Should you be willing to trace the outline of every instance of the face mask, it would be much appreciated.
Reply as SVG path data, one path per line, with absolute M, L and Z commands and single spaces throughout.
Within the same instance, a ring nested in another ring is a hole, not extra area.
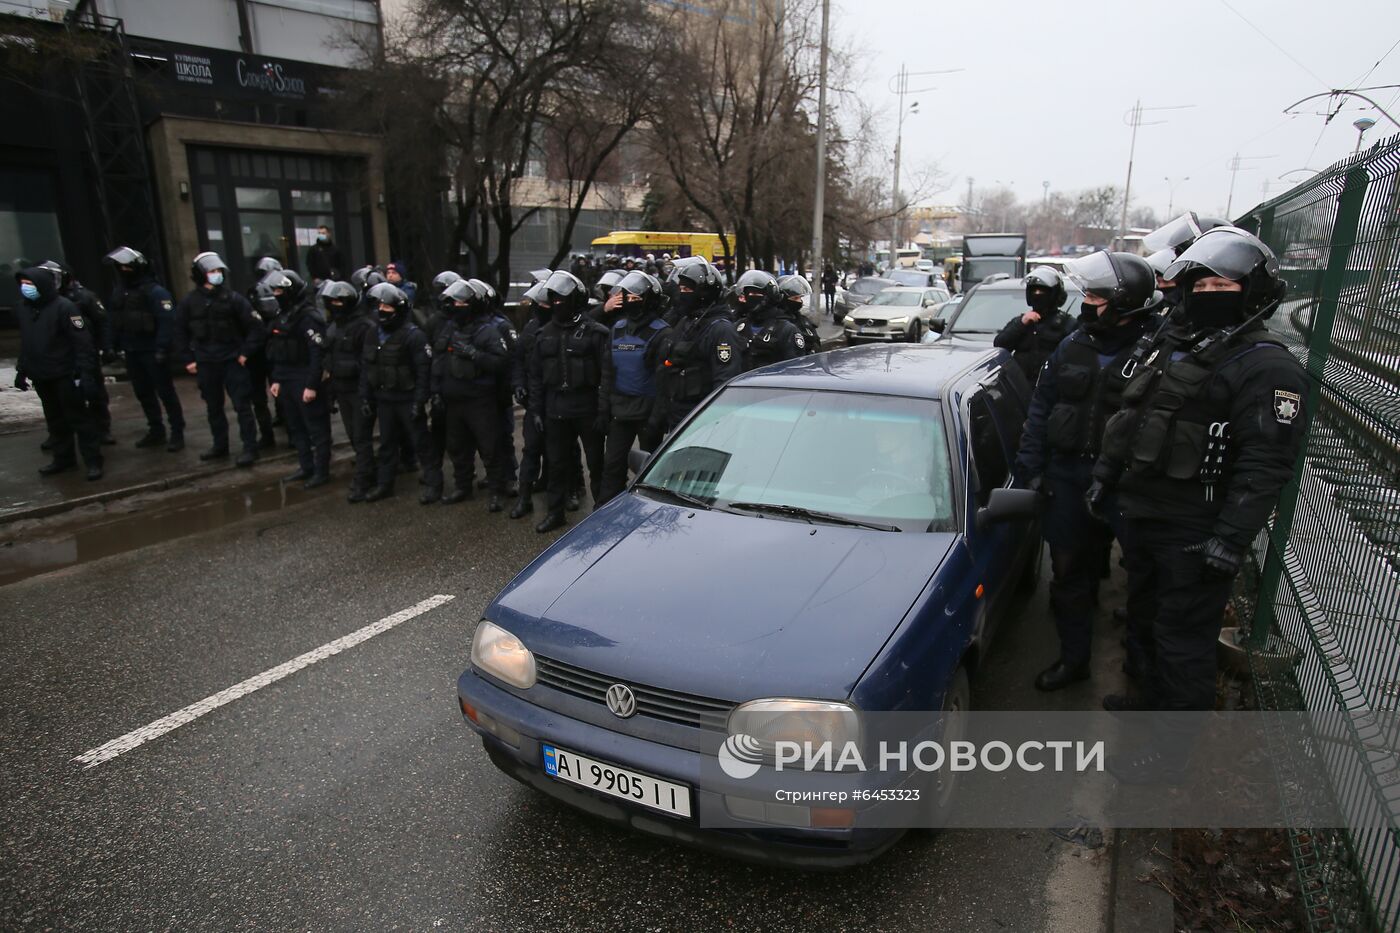
M 1093 323 L 1098 320 L 1100 309 L 1106 306 L 1091 304 L 1087 302 L 1082 302 L 1080 306 L 1079 318 L 1082 323 L 1087 325 Z
M 1243 292 L 1217 291 L 1213 292 L 1192 292 L 1185 304 L 1186 319 L 1192 326 L 1206 328 L 1228 328 L 1240 323 L 1243 318 Z
M 34 284 L 26 282 L 20 285 L 20 292 L 25 299 L 32 302 L 37 301 L 40 295 L 39 289 Z
M 224 283 L 224 273 L 220 270 L 214 270 L 206 274 L 206 280 L 210 286 L 218 287 Z
M 568 325 L 573 323 L 577 316 L 576 312 L 566 304 L 561 303 L 554 305 L 551 309 L 551 315 L 552 319 L 556 324 L 563 325 Z
M 380 327 L 387 331 L 396 330 L 402 320 L 396 311 L 386 311 L 381 308 L 378 313 Z
M 349 305 L 341 302 L 326 302 L 333 319 L 341 319 L 345 317 L 351 309 Z
M 324 243 L 328 242 L 329 238 L 326 234 L 317 234 L 317 242 Z
M 647 302 L 643 300 L 632 301 L 624 299 L 623 307 L 629 320 L 636 321 L 642 320 L 646 315 Z
M 122 267 L 118 269 L 120 277 L 125 284 L 132 284 L 136 279 L 136 273 L 135 269 Z
M 1028 297 L 1028 306 L 1043 317 L 1047 317 L 1057 310 L 1057 306 L 1054 301 L 1054 297 L 1050 292 L 1032 291 Z
M 674 299 L 674 306 L 681 315 L 688 317 L 694 316 L 699 311 L 699 294 L 693 291 L 678 291 Z

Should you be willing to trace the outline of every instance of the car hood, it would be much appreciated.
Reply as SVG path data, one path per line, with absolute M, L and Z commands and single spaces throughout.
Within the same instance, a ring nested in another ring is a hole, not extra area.
M 868 304 L 861 306 L 860 317 L 869 319 L 886 320 L 896 317 L 918 317 L 922 309 L 917 305 L 901 306 L 879 305 L 879 306 Z
M 736 702 L 767 696 L 844 698 L 910 608 L 956 539 L 949 533 L 894 533 L 678 507 L 626 492 L 565 536 L 520 574 L 489 607 L 485 615 L 515 634 L 535 653 L 623 680 Z

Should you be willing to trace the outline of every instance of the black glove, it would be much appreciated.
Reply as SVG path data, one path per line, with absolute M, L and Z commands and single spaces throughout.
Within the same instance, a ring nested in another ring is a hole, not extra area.
M 1243 553 L 1217 536 L 1213 536 L 1207 540 L 1199 544 L 1185 548 L 1186 553 L 1202 554 L 1204 562 L 1204 573 L 1209 576 L 1232 578 L 1239 572 L 1243 557 Z
M 434 394 L 430 400 L 430 407 L 432 416 L 435 420 L 442 418 L 445 410 L 444 402 L 440 395 Z
M 526 405 L 528 398 L 528 392 L 526 388 L 522 386 L 523 387 L 515 387 L 513 391 L 513 395 L 515 402 L 523 406 Z
M 367 400 L 362 400 L 360 404 L 360 414 L 367 419 L 373 416 L 373 409 L 370 402 Z
M 527 416 L 532 420 L 533 426 L 538 433 L 543 434 L 545 429 L 544 426 L 544 418 L 538 413 L 532 413 Z
M 1108 523 L 1107 504 L 1110 492 L 1100 479 L 1094 478 L 1085 494 L 1085 505 L 1091 516 L 1101 522 Z
M 17 371 L 14 382 L 14 386 L 21 391 L 28 391 L 30 387 L 30 384 L 27 378 L 24 374 Z
M 168 351 L 161 349 L 155 350 L 154 359 L 158 366 L 165 366 L 168 361 Z

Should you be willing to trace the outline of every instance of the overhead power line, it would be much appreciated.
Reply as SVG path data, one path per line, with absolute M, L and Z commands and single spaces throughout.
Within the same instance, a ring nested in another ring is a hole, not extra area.
M 1301 68 L 1315 80 L 1324 85 L 1329 84 L 1309 68 L 1300 60 L 1285 49 L 1239 11 L 1226 0 L 1220 0 L 1221 3 L 1283 55 Z

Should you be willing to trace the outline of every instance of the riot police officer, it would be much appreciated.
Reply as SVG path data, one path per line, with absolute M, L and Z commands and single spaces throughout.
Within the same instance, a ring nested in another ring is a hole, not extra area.
M 634 272 L 625 276 L 615 288 L 621 300 L 622 310 L 611 331 L 611 349 L 613 365 L 613 383 L 610 387 L 610 423 L 605 444 L 601 503 L 619 494 L 627 481 L 627 458 L 635 440 L 642 450 L 656 451 L 664 434 L 661 409 L 657 405 L 656 375 L 661 367 L 661 356 L 669 328 L 660 317 L 665 301 L 659 281 L 646 273 Z
M 238 467 L 250 467 L 256 461 L 259 448 L 257 426 L 251 403 L 251 381 L 246 365 L 250 357 L 261 348 L 265 338 L 264 323 L 243 295 L 226 285 L 227 265 L 214 252 L 202 252 L 192 260 L 190 276 L 196 287 L 177 305 L 175 320 L 175 344 L 188 372 L 196 376 L 206 407 L 213 443 L 199 458 L 203 461 L 229 456 L 228 420 L 223 406 L 226 394 L 237 416 L 243 448 L 235 462 Z
M 1012 351 L 1013 359 L 1033 385 L 1044 362 L 1055 348 L 1074 327 L 1076 322 L 1072 316 L 1060 311 L 1068 296 L 1061 275 L 1056 271 L 1047 267 L 1038 267 L 1026 275 L 1025 280 L 1027 311 L 1009 321 L 995 337 L 994 346 Z
M 282 402 L 274 397 L 269 403 L 270 364 L 266 355 L 266 347 L 261 347 L 258 352 L 249 357 L 247 368 L 249 374 L 254 415 L 259 428 L 259 448 L 266 450 L 276 447 L 275 428 L 286 424 Z M 247 296 L 256 309 L 254 289 L 272 271 L 284 271 L 282 263 L 273 256 L 263 256 L 254 265 L 254 288 L 248 289 Z M 294 271 L 291 275 L 296 281 L 302 281 Z
M 450 505 L 471 498 L 475 455 L 480 454 L 490 486 L 489 512 L 500 512 L 506 489 L 505 477 L 499 466 L 500 421 L 499 410 L 500 378 L 511 369 L 512 348 L 492 318 L 494 310 L 487 294 L 468 280 L 459 280 L 446 287 L 441 297 L 450 312 L 448 322 L 439 330 L 433 346 L 432 407 L 441 411 L 446 428 L 446 446 L 454 467 L 454 491 L 443 500 Z
M 256 288 L 260 314 L 266 318 L 270 315 L 266 353 L 270 366 L 270 391 L 282 407 L 292 444 L 298 454 L 299 468 L 286 478 L 287 482 L 304 481 L 304 488 L 311 489 L 328 483 L 331 448 L 330 414 L 323 382 L 323 362 L 326 345 L 324 321 L 305 295 L 305 287 L 287 270 L 278 270 L 269 273 Z
M 169 366 L 174 336 L 174 309 L 172 296 L 154 277 L 146 257 L 130 247 L 120 246 L 104 258 L 116 271 L 117 283 L 111 295 L 109 319 L 113 349 L 121 353 L 134 392 L 147 420 L 148 432 L 134 444 L 140 449 L 164 445 L 169 453 L 183 450 L 185 421 L 181 403 L 173 382 Z M 169 423 L 168 441 L 163 416 Z
M 479 488 L 504 488 L 507 495 L 516 496 L 516 476 L 518 465 L 515 454 L 515 420 L 513 408 L 515 389 L 525 383 L 515 381 L 524 376 L 513 365 L 497 373 L 497 419 L 499 432 L 496 450 L 496 460 L 492 463 L 483 463 L 486 475 L 477 484 Z M 491 324 L 495 326 L 508 347 L 514 361 L 519 336 L 512 322 L 504 315 L 501 300 L 495 288 L 483 280 L 472 277 L 469 281 L 480 297 Z
M 711 391 L 744 371 L 742 342 L 729 315 L 729 309 L 721 299 L 722 281 L 717 270 L 704 257 L 696 257 L 694 261 L 677 264 L 675 274 L 677 288 L 672 307 L 678 318 L 666 343 L 660 392 L 666 408 L 667 430 L 673 430 Z
M 617 286 L 627 273 L 617 270 L 609 270 L 600 275 L 591 292 L 589 314 L 592 318 L 610 329 L 616 321 L 620 310 L 622 297 L 619 293 L 610 304 Z
M 1089 514 L 1084 502 L 1106 420 L 1120 408 L 1120 398 L 1154 304 L 1156 275 L 1141 257 L 1123 252 L 1099 252 L 1075 261 L 1067 271 L 1084 289 L 1081 326 L 1050 352 L 1038 375 L 1016 458 L 1015 475 L 1019 485 L 1040 491 L 1049 498 L 1042 526 L 1051 554 L 1050 606 L 1060 642 L 1059 658 L 1035 679 L 1037 689 L 1051 691 L 1088 678 L 1094 605 L 1108 529 Z
M 75 305 L 59 293 L 59 279 L 48 268 L 34 267 L 15 273 L 22 301 L 16 313 L 20 329 L 20 347 L 14 386 L 24 392 L 32 383 L 39 396 L 52 444 L 52 461 L 39 469 L 40 475 L 52 475 L 76 467 L 75 440 L 87 469 L 87 480 L 99 480 L 103 474 L 103 460 L 99 437 L 87 407 L 96 394 L 97 358 L 89 328 Z
M 1178 321 L 1165 329 L 1123 390 L 1124 409 L 1108 421 L 1087 499 L 1091 510 L 1104 511 L 1113 493 L 1125 521 L 1129 574 L 1137 573 L 1152 607 L 1152 646 L 1140 695 L 1111 695 L 1103 701 L 1109 709 L 1211 710 L 1215 702 L 1216 644 L 1234 576 L 1295 470 L 1306 436 L 1308 384 L 1302 366 L 1264 326 L 1286 293 L 1275 256 L 1264 243 L 1241 229 L 1222 227 L 1200 234 L 1165 273 L 1183 292 Z M 1171 746 L 1172 728 L 1164 724 L 1164 743 L 1115 771 L 1122 781 L 1145 780 L 1151 770 L 1180 766 L 1169 757 L 1190 745 Z
M 359 398 L 360 363 L 367 332 L 374 326 L 374 320 L 362 311 L 358 292 L 347 282 L 331 281 L 323 285 L 320 295 L 329 319 L 324 338 L 326 349 L 324 366 L 329 375 L 328 385 L 340 414 L 341 421 L 355 455 L 355 469 L 346 500 L 352 503 L 361 502 L 373 483 L 376 471 L 373 450 L 374 416 L 363 413 Z
M 448 325 L 452 316 L 452 302 L 444 297 L 444 292 L 451 284 L 462 280 L 461 276 L 450 270 L 439 273 L 429 284 L 431 306 L 415 310 L 415 323 L 426 312 L 422 325 L 430 347 L 434 347 L 440 334 Z M 426 455 L 422 478 L 441 477 L 446 445 L 446 423 L 442 406 L 433 402 L 431 398 L 428 410 Z M 419 498 L 423 505 L 431 504 L 441 499 L 442 491 L 440 486 L 436 488 L 425 486 Z
M 574 473 L 570 468 L 575 444 L 582 442 L 595 506 L 601 499 L 602 465 L 610 402 L 609 387 L 614 383 L 608 330 L 587 316 L 587 288 L 572 274 L 558 269 L 544 284 L 551 317 L 540 329 L 529 361 L 529 416 L 544 430 L 549 463 L 549 480 L 546 516 L 535 528 L 541 534 L 567 524 L 564 512 Z
M 51 271 L 60 283 L 59 293 L 75 305 L 83 319 L 94 345 L 94 360 L 96 367 L 93 373 L 94 394 L 85 400 L 89 413 L 102 445 L 115 445 L 115 440 L 111 434 L 111 420 L 108 394 L 101 369 L 101 360 L 111 353 L 111 336 L 107 311 L 94 292 L 84 287 L 65 265 L 54 260 L 48 260 L 41 265 Z
M 550 318 L 550 310 L 543 281 L 539 281 L 521 296 L 520 305 L 527 317 L 521 329 L 515 352 L 512 381 L 514 386 L 514 400 L 528 411 L 522 425 L 523 445 L 518 474 L 518 501 L 509 514 L 510 519 L 518 519 L 533 512 L 532 493 L 540 479 L 545 452 L 543 431 L 528 414 L 530 409 L 528 369 L 539 330 Z
M 422 460 L 426 455 L 426 409 L 431 388 L 430 353 L 425 333 L 409 320 L 410 309 L 407 297 L 400 289 L 386 282 L 370 288 L 370 300 L 377 305 L 377 326 L 367 329 L 361 360 L 360 393 L 362 415 L 368 420 L 373 409 L 379 422 L 380 437 L 377 486 L 364 496 L 364 501 L 375 501 L 392 496 L 403 443 L 406 438 Z M 440 491 L 441 481 L 438 476 L 436 486 Z
M 777 306 L 798 329 L 803 339 L 801 348 L 806 355 L 820 352 L 821 342 L 818 330 L 805 313 L 808 302 L 812 300 L 813 292 L 811 285 L 802 274 L 788 274 L 777 279 Z
M 806 354 L 806 341 L 800 330 L 779 305 L 777 279 L 771 274 L 762 270 L 751 270 L 744 273 L 735 284 L 731 292 L 736 319 L 735 328 L 742 346 L 746 370 Z

